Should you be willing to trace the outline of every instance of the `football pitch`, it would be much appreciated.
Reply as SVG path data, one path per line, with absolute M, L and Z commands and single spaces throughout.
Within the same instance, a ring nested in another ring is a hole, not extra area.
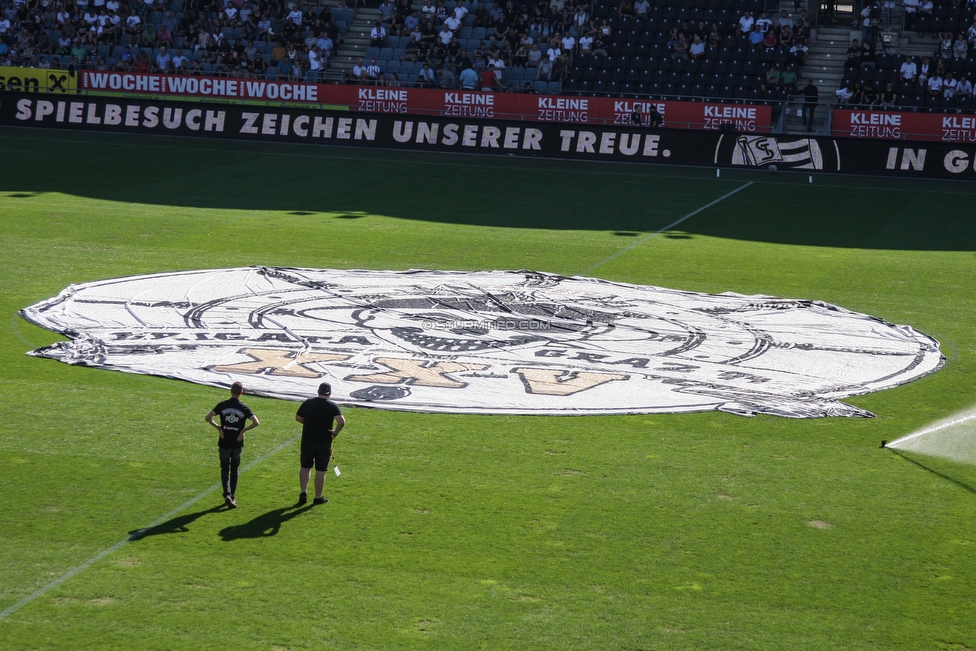
M 972 408 L 976 402 L 976 190 L 968 184 L 741 172 L 539 160 L 0 129 L 0 351 L 3 398 L 0 459 L 0 649 L 472 650 L 976 649 L 976 466 L 879 449 L 881 443 Z M 245 396 L 262 425 L 247 438 L 236 511 L 223 508 L 214 434 L 202 418 L 227 392 L 179 381 L 72 366 L 24 354 L 64 338 L 23 321 L 17 311 L 56 294 L 70 284 L 137 274 L 250 265 L 351 269 L 532 270 L 711 293 L 728 292 L 821 300 L 912 327 L 938 339 L 947 364 L 939 371 L 902 387 L 846 399 L 877 418 L 790 419 L 720 413 L 569 417 L 448 415 L 346 408 L 347 427 L 335 444 L 342 476 L 328 475 L 325 506 L 298 506 L 297 403 Z

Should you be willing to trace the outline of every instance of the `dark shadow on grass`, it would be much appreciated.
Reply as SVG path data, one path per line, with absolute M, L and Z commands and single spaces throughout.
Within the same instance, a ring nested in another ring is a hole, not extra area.
M 960 480 L 956 479 L 930 467 L 894 448 L 885 448 L 890 450 L 907 461 L 927 471 L 960 487 L 973 494 L 976 494 L 976 488 Z
M 218 533 L 225 542 L 242 539 L 267 537 L 276 535 L 284 523 L 310 510 L 313 506 L 309 504 L 299 509 L 298 505 L 276 509 L 263 514 L 245 523 L 224 528 Z
M 157 535 L 189 532 L 187 526 L 195 521 L 199 518 L 205 515 L 219 512 L 224 510 L 228 510 L 224 504 L 201 511 L 188 514 L 180 515 L 158 525 L 151 527 L 137 530 L 130 532 L 129 541 L 135 541 L 147 537 Z
M 30 141 L 30 147 L 0 178 L 0 191 L 15 197 L 51 192 L 111 201 L 190 208 L 286 212 L 296 216 L 331 214 L 330 220 L 355 220 L 374 215 L 427 222 L 503 228 L 598 231 L 633 237 L 630 233 L 652 233 L 744 184 L 746 179 L 704 179 L 693 170 L 537 161 L 509 161 L 486 157 L 472 166 L 470 158 L 437 154 L 437 165 L 461 163 L 449 171 L 453 187 L 496 187 L 507 200 L 458 202 L 454 196 L 416 201 L 417 189 L 446 169 L 428 167 L 432 155 L 419 153 L 363 152 L 314 146 L 283 147 L 267 143 L 221 142 L 105 134 L 104 144 L 90 134 L 5 129 L 0 132 Z M 682 223 L 681 232 L 666 237 L 680 240 L 699 235 L 733 240 L 844 248 L 931 251 L 976 251 L 976 231 L 971 214 L 971 196 L 959 189 L 938 196 L 939 211 L 929 209 L 936 196 L 931 188 L 918 193 L 904 180 L 874 180 L 866 188 L 793 184 L 777 188 L 758 182 Z M 306 178 L 310 163 L 321 169 L 329 183 L 304 183 L 298 192 L 293 185 L 274 183 L 267 174 L 274 169 L 276 178 Z M 757 209 L 774 193 L 789 192 L 789 210 Z M 91 159 L 105 161 L 98 176 L 63 171 L 86 169 Z M 218 188 L 209 180 L 224 173 L 235 182 Z M 624 184 L 613 173 L 642 179 L 640 185 Z M 60 173 L 50 174 L 50 160 L 58 160 Z M 377 191 L 373 179 L 383 179 L 382 191 Z M 211 152 L 225 150 L 236 155 L 221 156 Z M 72 147 L 75 138 L 86 144 Z

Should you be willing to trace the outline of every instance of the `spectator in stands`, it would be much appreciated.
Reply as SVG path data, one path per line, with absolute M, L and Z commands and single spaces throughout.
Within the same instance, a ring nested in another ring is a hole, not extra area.
M 927 57 L 923 57 L 920 65 L 918 69 L 917 81 L 921 83 L 926 83 L 929 77 L 934 71 L 931 66 L 931 60 Z
M 557 39 L 553 39 L 550 41 L 550 45 L 547 51 L 547 56 L 551 62 L 555 61 L 558 57 L 562 55 L 562 52 L 559 46 L 559 42 Z
M 854 89 L 853 85 L 848 85 L 840 87 L 835 93 L 835 99 L 838 104 L 845 105 L 849 104 L 854 96 Z
M 466 90 L 476 90 L 478 85 L 479 75 L 471 67 L 465 67 L 460 74 L 460 81 L 461 89 Z
M 872 100 L 872 96 L 869 93 L 863 82 L 857 82 L 853 90 L 852 95 L 848 102 L 851 105 L 862 107 L 866 107 L 870 105 Z
M 903 0 L 904 16 L 904 29 L 909 30 L 913 29 L 916 21 L 919 4 L 919 0 Z
M 778 26 L 781 30 L 788 27 L 792 30 L 794 27 L 794 21 L 790 17 L 788 11 L 784 9 L 781 12 L 781 14 L 778 20 Z
M 933 74 L 928 79 L 926 84 L 928 92 L 930 96 L 941 96 L 943 88 L 943 79 L 939 74 L 933 71 Z
M 576 45 L 576 38 L 571 35 L 569 31 L 565 31 L 560 42 L 562 52 L 569 54 L 573 53 L 575 49 Z
M 444 19 L 443 24 L 453 33 L 459 29 L 461 25 L 461 20 L 456 17 L 452 12 Z
M 592 29 L 588 28 L 580 38 L 578 44 L 580 54 L 589 55 L 593 54 L 594 32 Z
M 957 91 L 958 82 L 954 79 L 952 71 L 948 71 L 943 79 L 942 90 L 944 98 L 948 100 L 955 99 Z
M 820 91 L 813 84 L 813 79 L 807 79 L 807 83 L 800 92 L 803 96 L 803 124 L 807 129 L 807 131 L 813 131 L 813 115 L 817 110 L 817 103 L 819 100 Z
M 364 68 L 363 74 L 365 81 L 370 84 L 376 84 L 379 79 L 381 72 L 381 70 L 375 58 L 371 58 L 370 63 Z
M 434 71 L 426 61 L 423 65 L 422 69 L 418 75 L 418 82 L 422 88 L 434 88 L 436 81 L 436 76 Z
M 961 74 L 956 86 L 956 96 L 961 100 L 967 100 L 973 96 L 973 85 L 967 78 L 965 74 Z
M 714 49 L 720 46 L 723 39 L 721 31 L 717 23 L 712 22 L 707 39 L 709 47 Z
M 442 25 L 441 30 L 438 35 L 438 39 L 441 44 L 446 46 L 450 41 L 452 37 L 453 39 L 453 34 L 446 25 Z
M 634 5 L 634 10 L 635 14 L 639 17 L 646 18 L 651 8 L 651 6 L 648 0 L 638 0 Z
M 772 27 L 772 21 L 767 15 L 766 11 L 761 11 L 759 17 L 755 21 L 755 26 L 758 26 L 760 31 L 765 35 Z
M 851 47 L 848 48 L 846 55 L 846 67 L 849 69 L 858 69 L 860 66 L 861 58 L 863 51 L 857 39 L 853 39 Z
M 894 108 L 898 101 L 898 95 L 894 88 L 892 81 L 887 81 L 883 90 L 878 96 L 878 101 L 881 107 L 885 109 L 890 109 Z
M 763 37 L 763 47 L 767 49 L 775 49 L 779 47 L 779 37 L 775 29 L 771 28 L 767 31 L 766 31 Z
M 376 22 L 370 33 L 370 46 L 380 48 L 385 47 L 387 39 L 387 34 L 386 30 L 383 26 L 382 22 L 376 20 Z
M 779 36 L 779 47 L 787 52 L 791 52 L 794 45 L 794 36 L 791 28 L 787 26 L 780 29 L 778 36 Z
M 428 19 L 433 20 L 436 14 L 437 10 L 436 6 L 433 4 L 432 0 L 426 0 L 425 5 L 420 9 L 424 19 Z
M 568 65 L 569 58 L 565 55 L 560 57 L 553 63 L 548 77 L 549 81 L 561 81 L 565 75 Z
M 976 47 L 976 18 L 974 18 L 972 25 L 969 26 L 966 32 L 967 41 L 971 47 Z
M 750 35 L 753 31 L 755 24 L 755 20 L 752 16 L 750 11 L 746 10 L 743 15 L 740 17 L 738 22 L 740 33 L 744 35 Z
M 787 64 L 785 70 L 781 73 L 780 82 L 781 87 L 790 95 L 795 94 L 798 80 L 798 76 L 791 64 Z
M 692 59 L 697 60 L 705 55 L 705 45 L 697 33 L 693 38 L 692 42 L 688 49 L 688 54 Z
M 771 64 L 764 77 L 764 82 L 761 87 L 762 91 L 772 90 L 774 91 L 779 90 L 780 86 L 781 73 L 774 63 Z
M 953 40 L 952 33 L 948 31 L 944 31 L 939 33 L 939 43 L 936 54 L 940 59 L 947 60 L 952 58 L 953 46 Z
M 676 42 L 674 43 L 671 56 L 672 60 L 682 59 L 687 61 L 689 57 L 689 48 L 684 34 L 680 34 Z
M 955 41 L 953 42 L 952 53 L 953 58 L 962 61 L 966 60 L 968 53 L 969 45 L 965 37 L 965 34 L 960 32 L 957 36 Z
M 628 17 L 632 17 L 636 14 L 630 1 L 631 0 L 621 0 L 618 9 L 618 18 Z
M 446 63 L 435 73 L 440 87 L 447 90 L 456 89 L 458 88 L 458 80 L 454 70 L 454 66 L 450 63 Z
M 908 56 L 899 69 L 899 78 L 901 81 L 914 82 L 918 74 L 918 69 L 913 56 Z
M 359 59 L 356 64 L 352 68 L 352 77 L 357 80 L 357 83 L 365 81 L 366 75 L 366 69 L 363 59 Z
M 170 55 L 166 46 L 162 46 L 155 60 L 156 70 L 160 72 L 165 72 L 169 67 L 173 57 Z
M 134 40 L 137 43 L 142 30 L 141 19 L 137 14 L 135 9 L 133 8 L 126 19 L 125 24 L 125 31 L 129 38 L 131 44 Z
M 875 52 L 869 41 L 867 41 L 862 44 L 861 51 L 861 68 L 867 68 L 874 70 L 876 65 Z
M 547 58 L 543 57 L 540 61 L 537 67 L 536 76 L 536 80 L 548 80 L 553 66 L 553 62 Z
M 762 46 L 765 36 L 761 31 L 759 25 L 754 25 L 752 30 L 749 35 L 749 43 L 754 49 L 758 49 Z

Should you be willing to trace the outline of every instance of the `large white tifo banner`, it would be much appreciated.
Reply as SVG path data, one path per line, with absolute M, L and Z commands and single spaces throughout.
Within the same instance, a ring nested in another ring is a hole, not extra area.
M 720 410 L 746 415 L 761 413 L 791 417 L 870 416 L 869 412 L 841 403 L 838 399 L 900 385 L 937 370 L 944 360 L 934 339 L 912 329 L 821 302 L 728 294 L 712 295 L 526 271 L 471 272 L 334 270 L 256 267 L 157 274 L 71 285 L 57 297 L 22 310 L 25 319 L 71 339 L 31 353 L 74 364 L 169 377 L 222 388 L 241 380 L 249 393 L 294 400 L 310 398 L 323 380 L 333 384 L 333 398 L 341 404 L 426 412 L 569 415 L 686 412 Z

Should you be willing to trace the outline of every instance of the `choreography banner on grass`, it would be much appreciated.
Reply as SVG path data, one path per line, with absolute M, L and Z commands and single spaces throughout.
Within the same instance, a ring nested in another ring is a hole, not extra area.
M 67 287 L 59 296 L 22 310 L 23 318 L 71 339 L 30 353 L 74 364 L 163 376 L 224 388 L 239 379 L 251 393 L 296 400 L 313 395 L 320 381 L 332 382 L 335 398 L 342 404 L 427 412 L 572 415 L 681 412 L 720 410 L 746 415 L 761 413 L 791 417 L 870 416 L 869 412 L 838 402 L 842 398 L 896 386 L 937 370 L 944 361 L 935 340 L 919 332 L 822 302 L 729 294 L 712 295 L 527 271 L 468 272 L 331 270 L 255 267 L 168 273 L 99 281 Z

